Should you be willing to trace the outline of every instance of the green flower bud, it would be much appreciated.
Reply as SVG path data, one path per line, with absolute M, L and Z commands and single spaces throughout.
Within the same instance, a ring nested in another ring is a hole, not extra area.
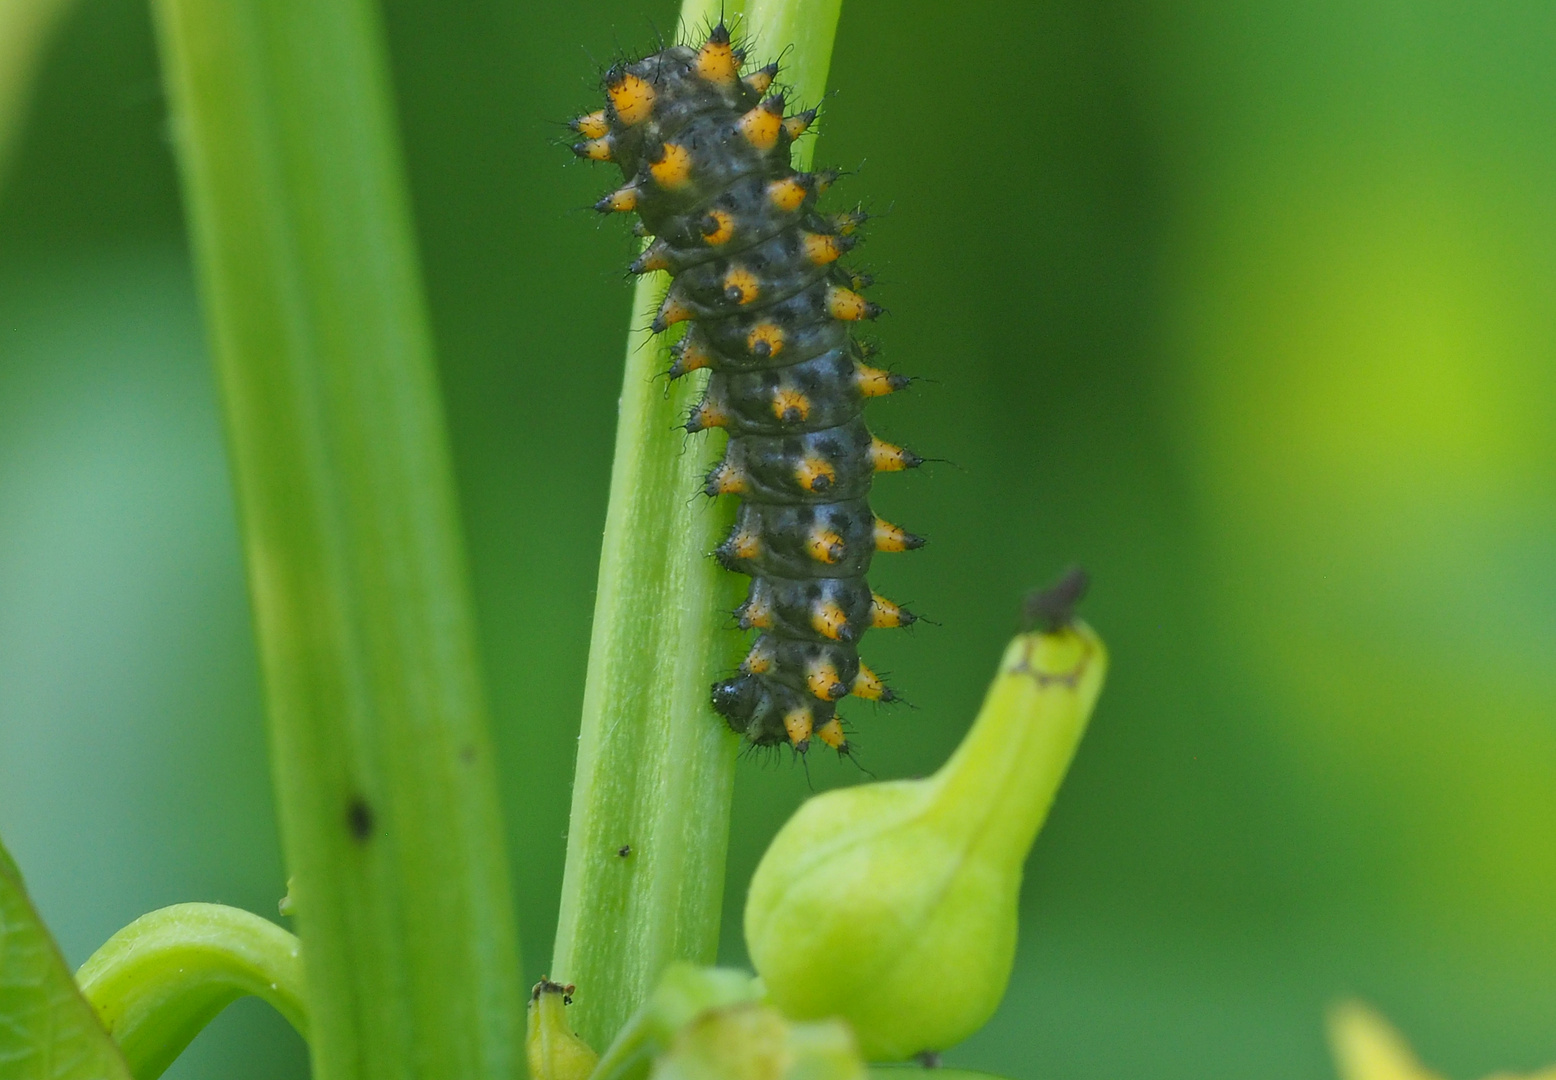
M 588 1080 L 598 1061 L 598 1055 L 573 1032 L 565 1017 L 565 1006 L 570 1003 L 570 988 L 544 979 L 534 987 L 527 1015 L 526 1055 L 531 1080 Z
M 601 1056 L 596 1075 L 604 1080 L 613 1080 L 626 1076 L 641 1077 L 646 1070 L 640 1066 L 649 1059 L 667 1052 L 682 1029 L 704 1013 L 759 1002 L 763 994 L 760 981 L 741 971 L 719 968 L 700 968 L 685 962 L 674 962 L 664 970 L 656 987 Z
M 650 1080 L 867 1080 L 867 1070 L 851 1031 L 840 1021 L 790 1022 L 770 1006 L 748 1003 L 703 1012 L 678 1030 L 667 1052 L 655 1060 Z
M 668 966 L 654 990 L 601 1057 L 593 1075 L 600 1080 L 619 1080 L 643 1076 L 652 1060 L 651 1080 L 867 1080 L 865 1063 L 850 1029 L 838 1020 L 793 1023 L 762 1000 L 762 983 L 743 972 L 674 963 Z M 533 1072 L 531 1080 L 551 1080 Z
M 746 972 L 727 968 L 703 968 L 684 962 L 675 962 L 667 966 L 645 1004 L 628 1023 L 622 1038 L 639 1029 L 657 1053 L 668 1046 L 678 1031 L 704 1011 L 760 1001 L 763 992 L 760 982 Z
M 1345 1001 L 1333 1007 L 1328 1014 L 1328 1034 L 1340 1080 L 1443 1080 L 1442 1075 L 1422 1064 L 1406 1040 L 1383 1016 L 1360 1001 Z M 1517 1074 L 1499 1071 L 1485 1080 L 1556 1080 L 1556 1065 L 1528 1074 Z
M 1022 866 L 1076 749 L 1102 685 L 1106 664 L 1105 646 L 1088 627 L 1066 623 L 1049 632 L 1024 634 L 1012 641 L 972 729 L 943 769 L 925 780 L 867 784 L 825 793 L 806 802 L 775 838 L 752 879 L 745 915 L 747 949 L 773 1003 L 792 1019 L 842 1017 L 852 1025 L 865 1053 L 871 1060 L 899 1060 L 956 1044 L 986 1022 L 1003 995 L 1013 962 Z

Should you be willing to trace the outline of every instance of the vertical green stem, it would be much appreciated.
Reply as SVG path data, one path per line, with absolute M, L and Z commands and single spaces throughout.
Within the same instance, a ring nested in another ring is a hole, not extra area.
M 192 233 L 225 406 L 266 692 L 283 840 L 307 968 L 313 1074 L 319 1080 L 514 1077 L 522 1070 L 522 998 L 506 863 L 440 399 L 413 244 L 377 9 L 371 0 L 154 0 Z
M 637 328 L 649 326 L 668 282 L 658 273 L 640 281 L 634 299 L 587 678 L 562 899 L 552 977 L 578 986 L 570 1018 L 586 1041 L 604 1047 L 646 997 L 662 969 L 672 961 L 713 962 L 717 945 L 737 740 L 710 708 L 707 692 L 716 675 L 736 663 L 740 642 L 727 619 L 744 583 L 707 557 L 729 526 L 733 507 L 709 504 L 695 495 L 724 442 L 714 434 L 688 438 L 678 427 L 704 384 L 693 376 L 666 387 L 656 377 L 668 367 L 668 342 Z M 841 0 L 685 0 L 680 22 L 693 35 L 723 16 L 765 56 L 795 42 L 782 76 L 802 102 L 820 101 Z M 806 140 L 796 155 L 802 168 L 813 142 Z
M 791 88 L 796 103 L 812 107 L 820 102 L 825 91 L 842 0 L 748 0 L 745 6 L 744 31 L 754 50 L 776 56 L 786 49 L 781 81 Z M 810 163 L 816 142 L 811 139 L 800 141 L 795 150 L 796 168 L 804 168 Z M 715 11 L 717 5 L 704 5 Z

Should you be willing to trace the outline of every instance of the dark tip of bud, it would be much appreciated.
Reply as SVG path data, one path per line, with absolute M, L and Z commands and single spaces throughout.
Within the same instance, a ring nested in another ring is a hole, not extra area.
M 1089 576 L 1081 567 L 1073 566 L 1065 571 L 1055 583 L 1047 588 L 1034 591 L 1028 595 L 1023 605 L 1023 622 L 1028 628 L 1046 633 L 1053 633 L 1069 625 L 1074 620 L 1076 607 L 1084 597 L 1089 587 Z
M 810 485 L 810 490 L 815 493 L 823 493 L 829 490 L 831 486 L 831 479 L 823 473 L 813 478 Z
M 769 343 L 765 340 L 758 340 L 752 347 L 751 351 L 753 355 L 763 359 L 768 358 L 771 354 L 771 348 Z
M 905 627 L 911 625 L 918 621 L 919 617 L 911 612 L 904 608 L 899 608 L 899 616 L 900 626 Z
M 724 294 L 725 299 L 734 302 L 738 302 L 744 294 L 741 288 L 735 285 L 731 285 L 725 289 Z
M 836 245 L 841 252 L 847 252 L 853 249 L 859 242 L 859 238 L 857 235 L 849 234 L 837 236 L 835 240 Z
M 893 392 L 899 391 L 908 387 L 913 381 L 912 377 L 895 373 L 890 373 L 887 377 L 887 381 L 888 385 Z M 918 540 L 920 546 L 924 541 Z
M 923 458 L 911 451 L 904 448 L 901 452 L 904 468 L 911 469 L 921 466 L 924 462 Z
M 593 207 L 597 212 L 608 214 L 612 212 L 612 195 L 607 195 L 595 203 Z
M 865 305 L 865 318 L 873 320 L 883 314 L 884 310 L 881 306 L 867 301 Z
M 785 107 L 785 100 L 783 94 L 774 94 L 766 99 L 761 103 L 761 107 L 764 111 L 777 114 L 781 116 Z
M 651 332 L 656 334 L 661 333 L 666 330 L 669 324 L 664 321 L 662 316 L 656 316 L 650 326 Z
M 883 687 L 879 699 L 883 703 L 892 703 L 900 700 L 897 694 L 889 687 Z
M 781 417 L 782 422 L 787 423 L 797 423 L 803 418 L 798 408 L 791 406 L 785 408 Z
M 587 157 L 589 150 L 587 143 L 577 143 L 572 145 L 571 149 L 574 154 L 579 157 Z
M 717 44 L 727 44 L 731 39 L 730 32 L 722 20 L 712 30 L 707 40 L 712 43 Z

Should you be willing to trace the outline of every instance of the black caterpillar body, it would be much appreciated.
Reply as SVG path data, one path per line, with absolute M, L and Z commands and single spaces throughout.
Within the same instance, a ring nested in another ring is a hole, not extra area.
M 706 494 L 736 494 L 743 500 L 734 529 L 714 554 L 726 568 L 752 577 L 749 595 L 736 613 L 741 626 L 762 631 L 737 675 L 712 686 L 713 705 L 735 730 L 760 747 L 787 743 L 803 753 L 813 737 L 844 754 L 849 748 L 834 703 L 847 694 L 889 702 L 896 696 L 859 660 L 856 644 L 867 628 L 907 626 L 916 616 L 872 592 L 864 579 L 874 552 L 916 549 L 924 540 L 875 517 L 867 501 L 874 473 L 917 467 L 920 457 L 872 437 L 861 416 L 865 399 L 902 389 L 911 380 L 864 364 L 869 352 L 850 335 L 850 323 L 880 314 L 859 292 L 869 281 L 839 268 L 836 260 L 854 245 L 863 213 L 819 214 L 814 203 L 836 174 L 795 172 L 789 147 L 814 119 L 814 109 L 786 116 L 783 95 L 770 93 L 777 64 L 740 76 L 744 55 L 720 24 L 699 47 L 676 45 L 606 73 L 607 107 L 571 123 L 586 140 L 573 147 L 580 157 L 619 164 L 627 183 L 596 204 L 601 212 L 637 212 L 642 234 L 654 238 L 630 268 L 635 274 L 664 269 L 675 278 L 652 326 L 657 333 L 680 321 L 692 324 L 673 350 L 672 378 L 711 368 L 706 393 L 685 424 L 688 432 L 724 426 L 730 435 L 725 457 L 707 476 Z

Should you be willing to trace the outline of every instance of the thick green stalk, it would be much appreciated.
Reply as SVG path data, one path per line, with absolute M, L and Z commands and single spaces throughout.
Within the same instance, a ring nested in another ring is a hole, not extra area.
M 750 48 L 759 55 L 783 56 L 782 82 L 792 88 L 795 103 L 807 106 L 819 105 L 825 91 L 842 0 L 747 0 L 741 29 L 750 42 Z M 804 168 L 810 163 L 815 143 L 813 138 L 799 142 L 795 154 L 795 167 Z M 715 11 L 718 5 L 703 5 Z
M 629 335 L 610 496 L 596 602 L 562 898 L 552 978 L 578 986 L 570 1016 L 582 1036 L 598 1048 L 606 1045 L 649 994 L 663 969 L 674 960 L 711 963 L 716 954 L 737 740 L 709 707 L 709 685 L 736 662 L 740 644 L 727 619 L 744 583 L 708 558 L 731 520 L 732 508 L 695 497 L 708 469 L 722 451 L 723 438 L 677 430 L 704 383 L 693 376 L 666 387 L 657 377 L 668 367 L 668 341 L 636 328 Z M 686 0 L 680 19 L 692 35 L 724 16 L 765 55 L 796 41 L 783 75 L 801 102 L 821 100 L 841 0 Z M 634 297 L 632 327 L 648 327 L 668 284 L 663 273 L 642 279 Z M 807 161 L 812 140 L 804 141 L 797 156 Z
M 192 235 L 224 403 L 264 679 L 282 834 L 306 965 L 314 1076 L 319 1080 L 512 1078 L 522 1070 L 522 993 L 503 839 L 440 398 L 413 243 L 377 8 L 370 0 L 154 0 Z
M 240 996 L 256 995 L 275 1007 L 305 1039 L 308 1035 L 303 966 L 298 939 L 278 926 L 247 911 L 217 904 L 185 903 L 152 911 L 117 932 L 85 962 L 75 977 L 81 991 L 125 1057 L 136 1080 L 155 1080 L 211 1020 Z

